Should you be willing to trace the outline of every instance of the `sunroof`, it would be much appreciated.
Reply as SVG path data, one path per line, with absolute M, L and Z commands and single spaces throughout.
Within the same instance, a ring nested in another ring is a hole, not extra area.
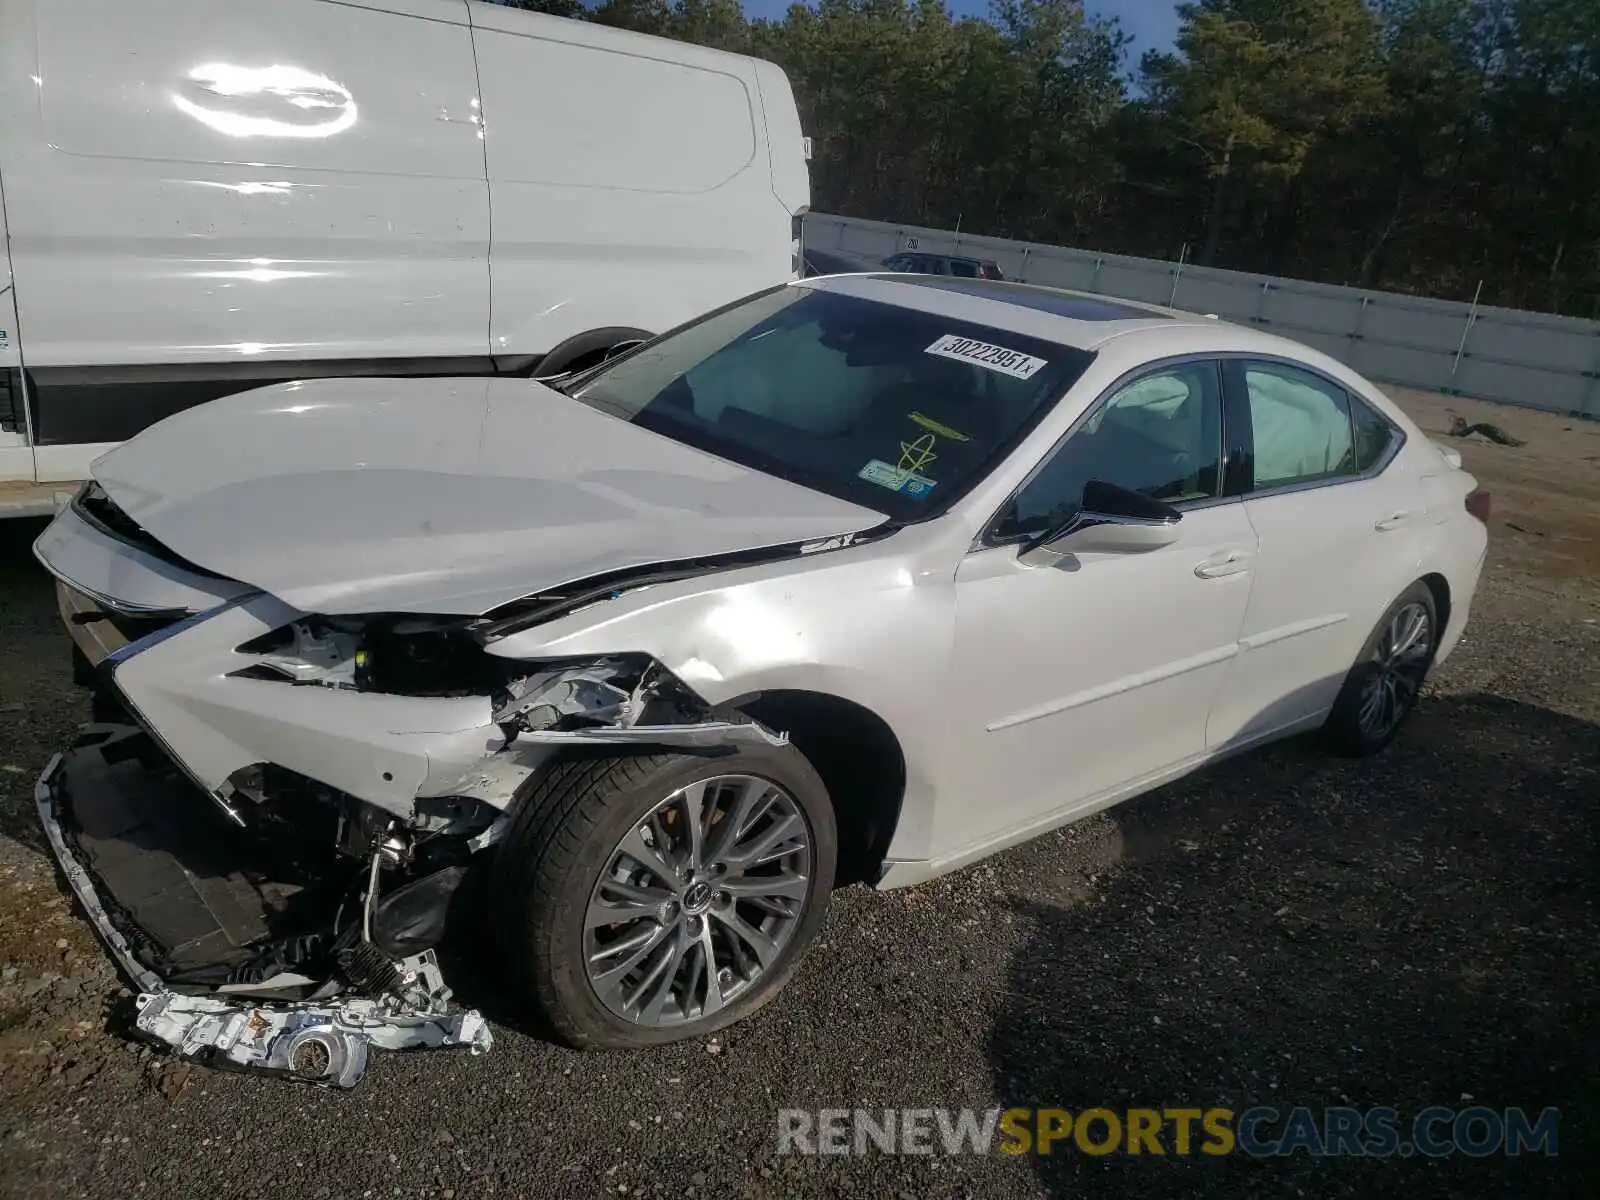
M 1095 322 L 1167 318 L 1168 314 L 1118 303 L 1112 299 L 1077 295 L 1045 288 L 998 281 L 986 281 L 926 276 L 896 276 L 896 281 L 975 296 L 1033 309 L 1076 320 Z

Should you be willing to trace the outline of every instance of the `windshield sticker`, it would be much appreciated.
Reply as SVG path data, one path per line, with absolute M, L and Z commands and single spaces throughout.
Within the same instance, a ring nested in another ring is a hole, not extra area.
M 938 456 L 934 451 L 936 443 L 934 435 L 929 433 L 909 443 L 903 441 L 899 443 L 901 454 L 897 468 L 907 471 L 921 471 L 932 463 Z
M 912 468 L 892 466 L 881 460 L 874 459 L 868 462 L 858 473 L 858 477 L 913 498 L 926 498 L 936 486 L 936 481 L 919 474 Z
M 932 433 L 954 440 L 962 442 L 972 441 L 970 437 L 919 412 L 913 411 L 909 413 L 909 419 Z
M 998 346 L 951 334 L 942 337 L 926 348 L 924 352 L 960 361 L 970 362 L 1021 379 L 1031 378 L 1037 371 L 1047 365 L 1047 361 Z

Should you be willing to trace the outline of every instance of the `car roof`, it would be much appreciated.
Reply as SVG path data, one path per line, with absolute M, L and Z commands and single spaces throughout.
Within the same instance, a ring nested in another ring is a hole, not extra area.
M 1145 332 L 1168 331 L 1197 327 L 1247 336 L 1245 346 L 1282 354 L 1282 340 L 1223 322 L 1215 318 L 1091 293 L 1006 281 L 915 275 L 886 272 L 813 277 L 791 285 L 817 288 L 1006 329 L 1086 350 L 1096 349 L 1114 338 Z M 1230 347 L 1239 339 L 1227 337 Z

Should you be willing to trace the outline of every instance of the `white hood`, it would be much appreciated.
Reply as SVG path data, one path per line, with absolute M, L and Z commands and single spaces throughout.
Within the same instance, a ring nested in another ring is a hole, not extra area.
M 236 394 L 170 417 L 95 462 L 93 476 L 122 510 L 167 548 L 204 569 L 259 587 L 305 612 L 477 614 L 529 594 L 611 571 L 863 531 L 886 520 L 880 514 L 713 456 L 612 417 L 530 381 L 505 379 L 332 379 L 284 384 Z

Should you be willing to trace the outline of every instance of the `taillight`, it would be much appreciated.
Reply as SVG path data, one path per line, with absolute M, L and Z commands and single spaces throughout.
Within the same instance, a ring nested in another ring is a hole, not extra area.
M 1465 509 L 1475 518 L 1486 525 L 1489 521 L 1491 508 L 1491 493 L 1484 489 L 1476 488 L 1465 497 Z

